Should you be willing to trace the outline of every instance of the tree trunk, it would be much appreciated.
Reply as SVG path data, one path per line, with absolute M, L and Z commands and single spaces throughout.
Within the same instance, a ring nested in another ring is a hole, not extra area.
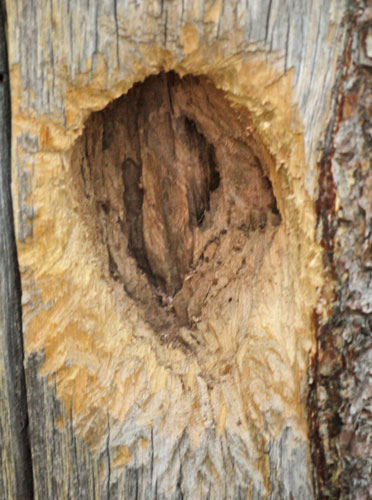
M 10 192 L 10 123 L 5 35 L 0 33 L 1 206 L 0 333 L 3 348 L 0 366 L 1 498 L 78 499 L 255 499 L 372 498 L 370 436 L 371 366 L 372 175 L 370 166 L 372 37 L 371 33 L 372 8 L 358 1 L 318 2 L 280 0 L 110 1 L 7 1 L 9 62 L 12 106 L 12 182 L 14 225 Z

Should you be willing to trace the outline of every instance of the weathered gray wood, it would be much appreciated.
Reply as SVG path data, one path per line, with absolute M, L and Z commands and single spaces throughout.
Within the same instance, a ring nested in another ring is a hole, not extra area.
M 105 456 L 99 461 L 94 459 L 86 445 L 79 440 L 75 435 L 73 424 L 74 415 L 59 402 L 53 389 L 53 384 L 48 384 L 48 380 L 38 376 L 38 371 L 42 362 L 42 356 L 36 354 L 28 358 L 26 372 L 28 383 L 32 390 L 31 405 L 29 409 L 30 429 L 34 451 L 33 460 L 34 475 L 36 479 L 35 498 L 45 498 L 59 500 L 80 498 L 93 500 L 102 497 L 100 493 L 99 468 L 100 461 L 105 467 L 107 461 Z M 61 432 L 58 426 L 58 420 L 65 422 L 65 430 Z M 37 405 L 32 402 L 37 401 Z
M 33 487 L 30 448 L 28 434 L 28 421 L 24 366 L 21 306 L 21 288 L 14 231 L 12 203 L 10 186 L 11 174 L 11 119 L 9 77 L 6 35 L 6 21 L 4 4 L 0 1 L 0 499 L 33 499 Z

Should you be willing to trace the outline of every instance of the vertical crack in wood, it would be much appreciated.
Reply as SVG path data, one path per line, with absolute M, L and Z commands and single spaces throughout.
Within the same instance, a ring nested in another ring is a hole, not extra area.
M 124 188 L 124 202 L 126 210 L 126 216 L 128 227 L 128 249 L 137 262 L 139 267 L 145 272 L 152 284 L 156 285 L 156 281 L 147 258 L 143 230 L 143 220 L 142 209 L 144 192 L 140 184 L 142 176 L 142 165 L 134 162 L 130 157 L 124 160 L 122 167 Z
M 116 47 L 116 51 L 117 63 L 119 69 L 120 67 L 120 53 L 119 34 L 118 11 L 117 8 L 117 0 L 113 0 L 113 11 L 115 27 L 115 33 Z
M 107 500 L 110 500 L 110 495 L 111 475 L 111 464 L 110 443 L 110 416 L 108 412 L 107 413 L 107 438 L 106 443 L 107 463 Z

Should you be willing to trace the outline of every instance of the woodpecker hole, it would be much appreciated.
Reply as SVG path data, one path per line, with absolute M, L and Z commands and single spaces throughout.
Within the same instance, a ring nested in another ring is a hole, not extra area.
M 269 245 L 281 220 L 269 175 L 268 156 L 262 155 L 262 149 L 248 132 L 249 118 L 245 111 L 233 107 L 224 94 L 205 78 L 188 75 L 181 78 L 174 71 L 148 77 L 144 82 L 135 84 L 127 94 L 112 102 L 104 110 L 92 114 L 86 123 L 84 132 L 73 147 L 72 160 L 75 193 L 83 224 L 89 226 L 106 276 L 137 304 L 144 318 L 156 332 L 175 331 L 181 327 L 192 327 L 206 315 L 211 301 L 233 303 L 229 287 L 233 280 L 251 280 L 259 268 L 263 250 Z

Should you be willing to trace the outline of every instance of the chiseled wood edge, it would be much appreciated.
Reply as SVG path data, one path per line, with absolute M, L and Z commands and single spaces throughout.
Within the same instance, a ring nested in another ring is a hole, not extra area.
M 1 1 L 0 6 L 0 306 L 0 339 L 1 345 L 0 368 L 0 439 L 1 443 L 0 462 L 1 471 L 0 478 L 0 497 L 4 499 L 33 499 L 33 485 L 30 446 L 28 436 L 27 400 L 26 395 L 22 330 L 21 295 L 21 288 L 15 239 L 11 192 L 10 188 L 11 178 L 11 117 L 9 77 L 6 32 L 6 14 L 5 5 Z

